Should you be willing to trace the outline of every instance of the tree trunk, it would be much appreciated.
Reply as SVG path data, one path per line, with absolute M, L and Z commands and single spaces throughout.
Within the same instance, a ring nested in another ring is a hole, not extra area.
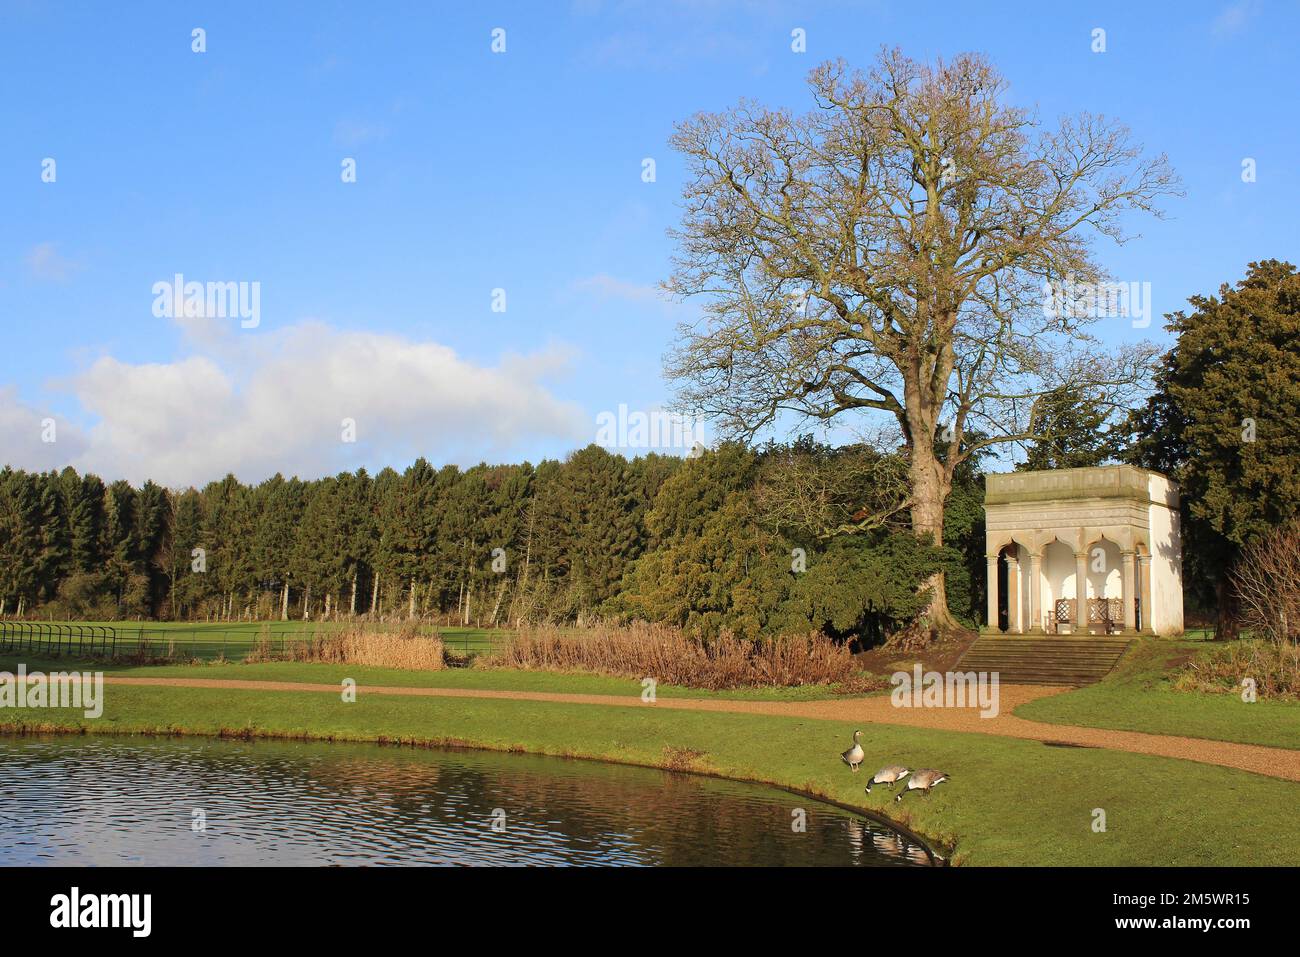
M 357 571 L 354 570 L 351 586 L 350 611 L 349 612 L 350 617 L 355 617 L 356 613 L 357 589 L 358 582 Z
M 309 583 L 306 587 L 304 597 L 302 619 L 305 621 L 309 619 L 309 612 L 311 592 L 311 587 Z
M 490 621 L 491 627 L 495 628 L 497 621 L 503 596 L 507 582 L 503 579 L 499 586 Z
M 515 621 L 518 628 L 522 616 L 517 613 L 521 602 L 527 601 L 527 593 L 536 504 L 534 499 L 529 508 L 529 529 L 527 539 L 522 573 L 516 591 L 513 596 L 508 619 Z
M 372 618 L 376 617 L 378 612 L 378 600 L 380 581 L 379 576 L 375 573 L 372 584 L 372 595 L 369 609 L 369 613 Z
M 913 498 L 911 513 L 913 533 L 922 541 L 936 547 L 943 547 L 944 506 L 950 487 L 943 464 L 935 456 L 932 445 L 933 424 L 914 430 L 910 458 L 910 482 Z M 962 628 L 947 607 L 945 576 L 940 570 L 926 580 L 925 587 L 930 588 L 930 601 L 920 619 L 931 640 Z
M 1215 640 L 1229 641 L 1237 638 L 1239 631 L 1236 596 L 1230 580 L 1227 574 L 1222 574 L 1216 584 L 1216 610 Z
M 287 621 L 288 619 L 289 586 L 287 578 L 283 588 L 281 607 L 281 619 Z
M 324 621 L 329 620 L 330 616 L 331 608 L 332 593 L 326 593 L 322 619 Z
M 408 619 L 414 619 L 416 612 L 416 582 L 414 577 L 411 577 Z

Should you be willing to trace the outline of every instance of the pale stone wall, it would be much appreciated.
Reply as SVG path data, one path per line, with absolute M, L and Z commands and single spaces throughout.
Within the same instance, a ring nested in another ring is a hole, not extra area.
M 1149 522 L 1151 541 L 1151 590 L 1153 598 L 1153 623 L 1157 634 L 1174 635 L 1184 632 L 1182 590 L 1180 515 L 1175 503 L 1175 508 L 1154 504 L 1150 507 Z
M 1134 598 L 1149 591 L 1151 601 L 1143 600 L 1143 630 L 1169 635 L 1182 632 L 1181 542 L 1178 531 L 1178 488 L 1163 475 L 1126 465 L 1093 468 L 993 474 L 986 477 L 986 556 L 995 557 L 1014 542 L 1013 554 L 1018 556 L 1019 580 L 1011 608 L 1013 621 L 1018 617 L 1025 630 L 1042 629 L 1058 598 L 1078 598 L 1076 581 L 1082 577 L 1083 598 L 1120 598 L 1128 616 L 1134 616 Z M 1142 556 L 1150 555 L 1145 586 Z M 1095 549 L 1102 550 L 1101 568 L 1096 568 Z M 990 618 L 997 606 L 989 604 Z M 1036 563 L 1038 579 L 1031 577 Z

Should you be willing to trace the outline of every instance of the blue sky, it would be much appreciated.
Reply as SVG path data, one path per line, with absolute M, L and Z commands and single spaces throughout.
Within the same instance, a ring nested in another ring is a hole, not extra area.
M 231 470 L 252 481 L 278 469 L 303 474 L 408 463 L 416 455 L 462 463 L 559 455 L 593 440 L 600 411 L 655 408 L 671 399 L 660 363 L 689 307 L 660 302 L 652 287 L 668 273 L 683 168 L 666 144 L 674 122 L 748 98 L 805 110 L 807 71 L 834 56 L 867 67 L 883 43 L 919 59 L 983 50 L 1009 78 L 1014 102 L 1037 106 L 1045 120 L 1084 109 L 1122 118 L 1151 152 L 1167 152 L 1188 195 L 1168 202 L 1169 219 L 1138 224 L 1143 237 L 1100 256 L 1117 278 L 1151 282 L 1156 316 L 1240 276 L 1252 259 L 1296 257 L 1300 200 L 1300 85 L 1294 59 L 1300 3 L 1238 2 L 941 5 L 923 20 L 915 3 L 650 2 L 418 3 L 50 3 L 0 2 L 0 322 L 0 460 L 25 467 L 79 466 L 112 477 L 198 483 Z M 246 331 L 228 320 L 176 322 L 153 315 L 151 285 L 181 272 L 188 279 L 260 283 L 260 326 Z M 1109 340 L 1163 335 L 1159 319 L 1140 333 L 1117 321 L 1101 331 Z M 356 417 L 357 442 L 339 442 L 340 415 Z M 807 30 L 807 53 L 790 51 L 793 28 Z M 39 441 L 44 418 L 56 419 L 57 442 Z M 341 162 L 354 157 L 358 182 L 341 182 Z M 506 29 L 506 53 L 493 54 L 491 30 Z M 1242 183 L 1241 161 L 1256 160 L 1257 182 Z M 1095 27 L 1106 29 L 1106 53 L 1090 51 Z M 643 158 L 657 160 L 656 182 L 641 181 Z M 191 51 L 193 28 L 206 30 L 206 53 Z M 56 160 L 56 182 L 41 182 L 45 157 Z M 490 308 L 496 288 L 506 290 L 506 312 Z

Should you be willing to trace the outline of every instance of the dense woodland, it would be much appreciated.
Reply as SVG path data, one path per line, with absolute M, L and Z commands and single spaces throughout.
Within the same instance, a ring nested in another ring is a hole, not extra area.
M 856 447 L 835 451 L 805 443 L 753 451 L 732 444 L 694 459 L 651 454 L 629 460 L 592 445 L 559 462 L 435 469 L 422 458 L 403 472 L 347 473 L 311 482 L 276 477 L 250 486 L 230 476 L 199 489 L 169 490 L 147 481 L 140 487 L 75 472 L 0 471 L 0 600 L 7 615 L 92 619 L 161 618 L 220 620 L 249 618 L 438 617 L 486 625 L 533 621 L 579 621 L 596 616 L 631 616 L 674 623 L 708 635 L 724 629 L 743 635 L 820 626 L 834 632 L 878 632 L 915 613 L 915 587 L 923 574 L 941 562 L 958 578 L 963 611 L 974 607 L 961 549 L 924 549 L 904 532 L 902 520 L 851 537 L 827 534 L 827 526 L 850 520 L 866 492 L 847 485 L 783 511 L 773 500 L 795 470 L 833 473 L 837 482 L 854 472 L 866 483 L 901 463 Z M 955 502 L 954 535 L 983 533 L 979 483 L 972 475 L 967 495 Z

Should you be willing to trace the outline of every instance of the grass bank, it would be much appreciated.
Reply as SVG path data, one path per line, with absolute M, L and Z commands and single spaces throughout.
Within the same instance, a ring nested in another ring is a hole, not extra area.
M 142 646 L 159 655 L 173 653 L 180 658 L 193 658 L 203 660 L 241 660 L 256 649 L 261 641 L 268 636 L 276 643 L 309 639 L 314 635 L 328 635 L 354 627 L 354 622 L 344 619 L 324 622 L 294 620 L 210 622 L 112 621 L 40 622 L 45 624 L 76 628 L 111 628 L 116 632 L 118 652 L 126 656 Z M 430 623 L 419 623 L 417 627 L 429 634 L 437 633 L 449 650 L 461 654 L 486 653 L 510 639 L 510 631 L 464 626 L 435 626 Z M 377 631 L 397 631 L 405 626 L 405 622 L 380 622 L 373 625 Z
M 664 710 L 651 705 L 601 706 L 524 701 L 363 695 L 352 705 L 333 695 L 306 692 L 110 686 L 103 718 L 89 721 L 75 711 L 9 710 L 0 715 L 0 731 L 235 735 L 420 744 L 449 744 L 605 760 L 708 773 L 780 785 L 889 816 L 925 836 L 961 863 L 981 865 L 1295 865 L 1300 863 L 1300 818 L 1295 815 L 1300 785 L 1239 771 L 1164 758 L 1092 749 L 1052 747 L 1031 741 L 871 724 L 864 739 L 868 767 L 896 761 L 945 769 L 953 778 L 927 799 L 913 796 L 898 806 L 886 790 L 863 794 L 864 774 L 851 774 L 837 759 L 854 727 L 843 722 L 755 715 Z M 255 666 L 284 681 L 292 665 L 241 666 L 243 677 Z M 1093 831 L 1096 808 L 1106 812 L 1106 831 Z M 576 690 L 569 676 L 533 675 L 550 679 L 566 678 L 565 690 Z
M 29 671 L 81 670 L 91 667 L 109 674 L 131 677 L 166 677 L 251 680 L 336 684 L 349 677 L 361 685 L 612 695 L 640 699 L 642 686 L 639 680 L 594 674 L 500 668 L 449 668 L 436 671 L 414 671 L 385 668 L 305 662 L 263 662 L 191 663 L 166 665 L 138 664 L 119 661 L 90 662 L 68 658 L 37 658 L 0 653 L 0 671 L 14 672 L 21 660 Z M 715 691 L 658 683 L 655 695 L 670 698 L 710 698 L 736 700 L 805 701 L 839 697 L 834 686 L 813 686 L 740 688 Z
M 1207 646 L 1202 642 L 1153 638 L 1140 640 L 1121 661 L 1114 671 L 1099 683 L 1021 705 L 1015 712 L 1018 716 L 1043 722 L 1187 736 L 1300 750 L 1300 702 L 1260 700 L 1246 704 L 1239 694 L 1177 691 L 1171 686 L 1171 673 L 1178 664 Z

